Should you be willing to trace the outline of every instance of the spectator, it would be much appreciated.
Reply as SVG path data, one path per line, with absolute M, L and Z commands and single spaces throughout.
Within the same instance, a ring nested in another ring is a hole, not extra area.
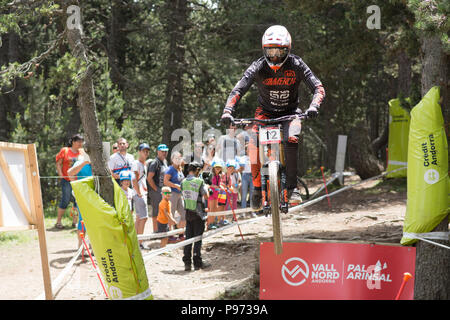
M 81 179 L 92 176 L 92 168 L 90 163 L 90 159 L 87 153 L 82 149 L 80 149 L 80 155 L 78 159 L 70 169 L 68 169 L 68 176 L 75 176 L 75 180 Z M 79 248 L 82 244 L 82 239 L 80 233 L 86 234 L 86 230 L 82 223 L 83 219 L 81 213 L 77 204 L 74 204 L 78 212 L 78 223 L 77 227 L 78 245 Z
M 241 183 L 241 178 L 240 173 L 236 170 L 238 169 L 238 165 L 235 160 L 229 160 L 226 165 L 227 169 L 226 173 L 224 177 L 226 187 L 228 192 L 227 195 L 227 202 L 225 210 L 232 210 L 230 209 L 237 210 L 237 203 L 239 191 Z M 228 220 L 223 220 L 222 225 L 228 224 Z
M 212 172 L 212 163 L 214 159 L 215 155 L 215 144 L 213 143 L 209 143 L 205 149 L 205 151 L 203 154 L 202 158 L 205 164 L 205 165 L 203 168 L 203 172 L 208 172 L 208 173 Z
M 236 156 L 241 155 L 241 145 L 238 140 L 235 136 L 236 131 L 236 127 L 232 123 L 228 130 L 226 135 L 222 135 L 219 139 L 216 146 L 216 151 L 217 157 L 225 163 L 230 160 L 234 160 Z
M 184 176 L 187 176 L 188 172 L 188 166 L 187 164 L 194 161 L 196 162 L 200 162 L 202 164 L 202 168 L 205 169 L 206 165 L 203 158 L 203 150 L 204 144 L 200 141 L 194 143 L 194 150 L 192 154 L 187 156 L 183 160 L 184 165 L 183 172 Z
M 185 213 L 181 191 L 181 182 L 185 177 L 181 168 L 181 164 L 183 159 L 180 152 L 176 151 L 171 154 L 171 159 L 172 165 L 165 171 L 164 178 L 164 185 L 170 187 L 172 191 L 172 194 L 170 198 L 171 206 L 171 213 L 173 217 L 176 217 L 177 223 L 177 228 L 184 228 L 186 224 L 186 220 Z M 169 243 L 174 243 L 177 239 L 173 236 L 169 239 Z M 181 241 L 185 239 L 184 234 L 180 234 L 178 240 Z M 174 213 L 177 212 L 179 217 Z
M 152 212 L 153 232 L 157 232 L 158 228 L 157 223 L 157 219 L 159 208 L 159 204 L 162 198 L 161 193 L 161 189 L 164 184 L 164 173 L 167 169 L 167 163 L 166 159 L 168 152 L 169 148 L 164 144 L 160 144 L 157 148 L 157 157 L 153 160 L 148 163 L 147 174 L 148 201 L 152 208 Z
M 249 143 L 250 142 L 246 141 L 245 146 L 245 154 L 239 158 L 240 169 L 242 178 L 241 191 L 241 208 L 247 208 L 247 196 L 248 194 L 251 201 L 253 189 L 253 184 L 252 179 L 250 162 L 248 150 Z
M 131 166 L 134 162 L 134 158 L 132 154 L 127 153 L 128 145 L 126 138 L 119 138 L 117 142 L 118 146 L 118 152 L 112 154 L 109 160 L 108 165 L 112 175 L 115 180 L 120 183 L 119 175 L 121 171 L 131 171 Z
M 218 200 L 219 190 L 224 187 L 221 186 L 222 180 L 222 165 L 220 161 L 213 161 L 212 165 L 213 169 L 210 188 L 212 191 L 208 199 L 208 204 L 209 212 L 216 212 L 224 210 L 224 206 L 219 205 Z M 217 225 L 215 223 L 216 217 L 212 216 L 207 218 L 207 229 L 210 230 L 216 229 Z
M 135 226 L 137 235 L 143 234 L 145 227 L 146 222 L 148 218 L 147 195 L 147 185 L 146 181 L 147 173 L 147 169 L 145 164 L 149 154 L 150 148 L 148 144 L 143 143 L 138 146 L 138 159 L 133 162 L 132 167 L 132 172 L 134 173 L 133 186 L 134 190 L 136 191 L 136 195 L 134 201 L 136 215 L 136 219 Z M 142 239 L 139 242 L 141 249 L 143 249 Z
M 72 196 L 72 188 L 70 182 L 73 178 L 68 175 L 68 169 L 73 166 L 77 159 L 80 154 L 79 150 L 83 147 L 84 139 L 80 134 L 76 134 L 70 138 L 69 142 L 69 146 L 62 148 L 56 156 L 56 167 L 58 175 L 61 179 L 60 182 L 62 190 L 62 195 L 61 200 L 58 206 L 57 215 L 57 220 L 54 228 L 63 229 L 64 227 L 61 222 L 63 216 L 70 202 L 73 198 L 74 206 L 76 203 Z M 72 227 L 76 227 L 76 217 L 74 214 L 73 219 Z
M 120 172 L 119 177 L 119 183 L 122 190 L 126 196 L 129 204 L 130 211 L 133 211 L 133 200 L 136 194 L 134 190 L 130 188 L 132 183 L 132 172 L 128 170 L 124 171 L 124 170 Z
M 207 210 L 204 201 L 207 201 L 208 197 L 208 193 L 203 180 L 198 176 L 203 164 L 196 162 L 191 162 L 188 167 L 188 175 L 186 179 L 184 179 L 181 185 L 181 189 L 183 193 L 184 203 L 186 210 L 186 238 L 190 239 L 203 234 L 205 227 L 205 222 L 207 215 Z M 195 270 L 204 269 L 210 266 L 210 264 L 203 262 L 201 255 L 201 249 L 202 241 L 201 240 L 194 242 L 194 245 L 190 244 L 185 246 L 183 252 L 184 254 L 182 259 L 185 266 L 185 271 L 190 271 L 192 267 L 192 261 Z M 193 255 L 192 252 L 192 246 L 193 248 Z
M 170 201 L 171 195 L 171 188 L 169 187 L 165 186 L 161 188 L 162 198 L 158 206 L 157 227 L 157 232 L 160 233 L 169 232 L 169 225 L 175 225 L 176 223 L 171 213 L 171 205 Z M 166 246 L 168 242 L 168 237 L 162 238 L 160 244 L 161 248 Z
M 118 144 L 116 141 L 112 146 L 112 152 L 113 154 L 117 152 L 118 152 Z

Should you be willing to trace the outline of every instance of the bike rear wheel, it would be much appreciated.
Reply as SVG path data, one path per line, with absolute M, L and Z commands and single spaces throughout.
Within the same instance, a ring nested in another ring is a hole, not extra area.
M 282 253 L 282 244 L 283 240 L 282 233 L 281 221 L 280 212 L 280 204 L 279 175 L 279 164 L 275 161 L 270 161 L 268 167 L 269 175 L 270 197 L 270 202 L 272 218 L 273 226 L 273 236 L 274 242 L 275 254 L 278 255 Z

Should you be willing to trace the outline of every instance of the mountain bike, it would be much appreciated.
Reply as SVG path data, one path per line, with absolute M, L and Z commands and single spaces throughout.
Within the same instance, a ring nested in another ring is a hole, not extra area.
M 272 119 L 258 119 L 254 118 L 238 119 L 234 119 L 234 124 L 238 127 L 244 127 L 255 123 L 258 125 L 259 133 L 258 139 L 259 143 L 259 157 L 261 165 L 261 180 L 262 202 L 264 213 L 272 215 L 273 233 L 275 252 L 278 255 L 282 253 L 282 245 L 283 239 L 280 212 L 287 213 L 289 208 L 287 184 L 286 181 L 287 177 L 284 145 L 286 143 L 283 138 L 282 123 L 292 120 L 297 116 L 300 120 L 307 119 L 304 113 L 299 115 L 290 115 Z

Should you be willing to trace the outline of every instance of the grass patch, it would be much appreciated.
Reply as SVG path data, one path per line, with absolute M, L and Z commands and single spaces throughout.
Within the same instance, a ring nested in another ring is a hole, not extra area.
M 371 194 L 379 194 L 389 192 L 399 193 L 408 191 L 407 190 L 407 179 L 405 178 L 392 178 L 386 179 L 386 178 L 381 180 L 375 185 L 366 191 L 366 193 Z
M 25 230 L 21 231 L 14 231 L 0 232 L 0 246 L 6 246 L 19 244 L 23 244 L 34 240 L 38 238 L 36 230 Z M 57 206 L 52 205 L 44 209 L 44 224 L 46 229 L 52 229 L 56 223 L 57 217 Z M 65 228 L 64 231 L 72 231 L 72 232 L 67 232 L 67 237 L 73 237 L 72 233 L 74 233 L 72 227 L 72 223 L 73 219 L 71 216 L 71 212 L 72 204 L 67 209 L 63 217 L 61 222 Z
M 4 246 L 18 244 L 26 243 L 34 239 L 35 239 L 35 233 L 31 230 L 26 230 L 22 231 L 13 231 L 1 232 L 0 235 L 0 246 Z

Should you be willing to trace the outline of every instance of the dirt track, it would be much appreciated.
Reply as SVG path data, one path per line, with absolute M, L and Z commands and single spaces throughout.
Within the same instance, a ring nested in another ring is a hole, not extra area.
M 155 299 L 216 299 L 225 292 L 225 298 L 257 299 L 257 291 L 242 293 L 237 289 L 244 284 L 251 287 L 254 282 L 259 243 L 271 241 L 272 232 L 271 217 L 240 226 L 245 238 L 243 242 L 236 226 L 203 240 L 203 257 L 212 264 L 211 269 L 186 272 L 182 261 L 182 249 L 176 249 L 167 254 L 154 257 L 145 264 L 150 286 Z M 326 200 L 306 208 L 301 214 L 287 214 L 282 217 L 284 241 L 298 241 L 316 239 L 334 241 L 341 240 L 359 242 L 399 243 L 401 236 L 404 216 L 406 208 L 406 191 L 392 191 L 389 185 L 373 188 L 379 181 L 371 181 L 356 188 L 345 191 L 331 198 L 331 211 Z M 0 299 L 34 299 L 43 292 L 43 282 L 36 231 L 28 231 L 35 240 L 22 244 L 8 244 L 0 246 Z M 88 257 L 83 263 L 80 257 L 65 279 L 62 289 L 58 292 L 54 292 L 57 300 L 74 300 L 105 299 L 96 274 L 93 270 Z M 75 229 L 60 231 L 50 228 L 46 232 L 52 280 L 56 278 L 76 252 L 77 241 Z M 149 241 L 144 244 L 153 250 L 159 247 L 159 241 Z M 345 182 L 360 181 L 355 176 Z M 150 232 L 148 222 L 145 231 Z

